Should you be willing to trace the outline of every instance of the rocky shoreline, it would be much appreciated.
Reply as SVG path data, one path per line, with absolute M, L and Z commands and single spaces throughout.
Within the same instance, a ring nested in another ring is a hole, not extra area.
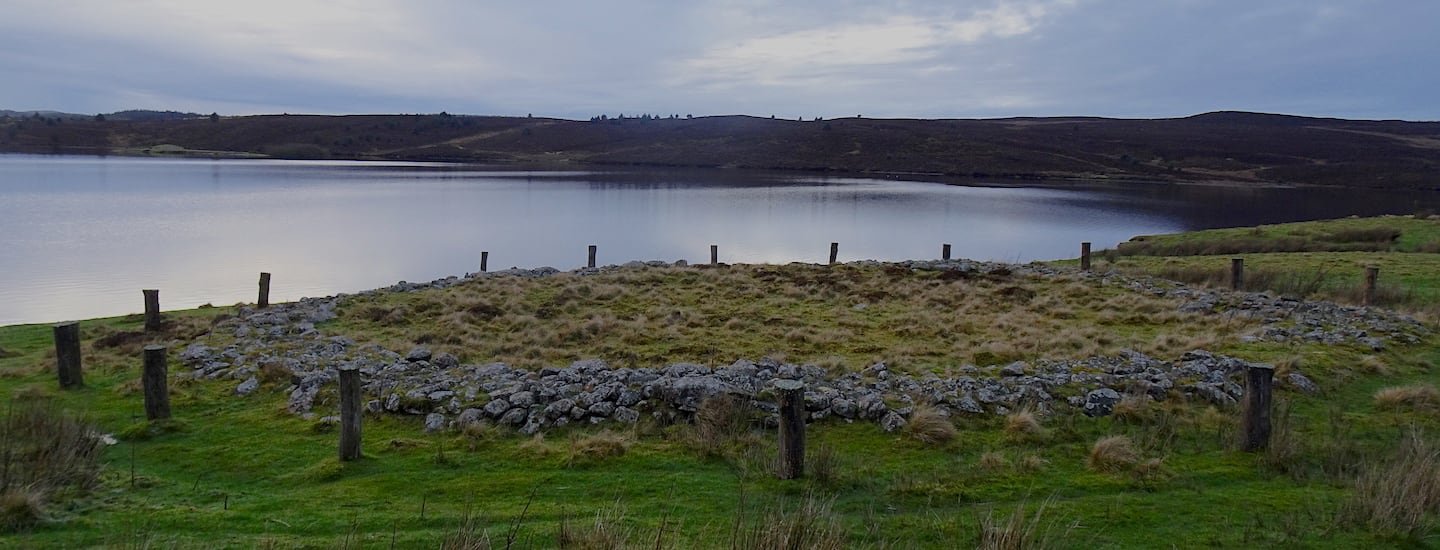
M 463 364 L 454 356 L 419 347 L 401 352 L 326 334 L 318 325 L 335 318 L 337 306 L 350 296 L 338 295 L 257 309 L 245 306 L 213 328 L 211 340 L 190 344 L 179 357 L 190 370 L 180 376 L 237 381 L 236 396 L 252 395 L 267 380 L 288 388 L 290 413 L 331 423 L 335 419 L 315 412 L 336 409 L 335 389 L 339 366 L 355 367 L 361 372 L 368 413 L 424 416 L 426 432 L 489 422 L 530 434 L 569 424 L 635 423 L 644 415 L 675 417 L 693 413 L 705 398 L 732 395 L 775 417 L 771 385 L 780 378 L 805 382 L 805 406 L 811 420 L 874 421 L 887 431 L 902 428 L 917 405 L 927 404 L 948 415 L 1003 415 L 1023 407 L 1047 414 L 1067 410 L 1093 416 L 1107 416 L 1125 394 L 1160 400 L 1175 398 L 1196 399 L 1222 406 L 1234 405 L 1241 396 L 1240 373 L 1252 363 L 1197 349 L 1169 360 L 1130 351 L 1078 360 L 1019 362 L 989 366 L 957 365 L 952 376 L 893 372 L 882 361 L 855 372 L 836 374 L 815 366 L 790 364 L 763 358 L 716 367 L 681 362 L 649 368 L 614 368 L 597 359 L 529 371 L 502 364 Z M 1260 329 L 1243 337 L 1255 341 L 1303 341 L 1359 346 L 1372 350 L 1419 342 L 1430 330 L 1414 318 L 1383 310 L 1192 287 L 1159 280 L 1099 272 L 1080 274 L 1103 285 L 1117 285 L 1136 292 L 1179 299 L 1179 311 L 1224 319 L 1236 317 L 1260 321 Z M 858 262 L 854 265 L 890 265 L 915 270 L 945 270 L 1043 277 L 1074 276 L 1077 271 L 1035 264 L 1020 265 L 954 260 L 950 261 Z M 476 277 L 548 277 L 560 272 L 551 268 L 471 274 L 424 283 L 402 283 L 358 295 L 450 287 Z M 577 276 L 622 269 L 684 269 L 684 262 L 632 262 L 624 265 L 575 270 Z M 1299 371 L 1279 377 L 1281 387 L 1310 394 L 1320 393 L 1322 387 Z

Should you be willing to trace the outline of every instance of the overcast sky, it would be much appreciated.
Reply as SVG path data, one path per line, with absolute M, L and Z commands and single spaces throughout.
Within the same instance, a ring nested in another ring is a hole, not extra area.
M 451 113 L 588 117 L 601 113 L 748 114 L 766 116 L 978 117 L 1076 115 L 1166 117 L 1229 109 L 1354 118 L 1440 119 L 1440 0 L 974 0 L 873 2 L 841 0 L 659 0 L 495 1 L 463 0 L 3 0 L 0 4 L 0 108 L 94 113 L 136 108 L 243 114 L 268 113 Z

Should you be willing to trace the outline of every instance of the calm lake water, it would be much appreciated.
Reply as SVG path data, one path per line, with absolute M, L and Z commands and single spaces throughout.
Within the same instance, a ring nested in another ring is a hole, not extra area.
M 600 264 L 650 259 L 708 261 L 708 245 L 719 244 L 721 262 L 825 262 L 830 241 L 839 242 L 841 260 L 938 258 L 941 243 L 953 243 L 956 257 L 1012 261 L 1075 257 L 1080 241 L 1092 241 L 1098 251 L 1140 234 L 1344 216 L 1401 213 L 1440 206 L 1436 195 L 1312 189 L 1261 189 L 1145 184 L 968 185 L 745 172 L 649 170 L 522 171 L 511 168 L 416 163 L 155 159 L 0 154 L 0 325 L 126 314 L 142 310 L 141 288 L 159 288 L 164 310 L 254 300 L 258 272 L 273 272 L 272 301 L 370 289 L 403 280 L 424 281 L 477 270 L 481 250 L 490 251 L 489 269 L 548 266 L 567 269 L 584 265 L 587 245 L 597 244 Z

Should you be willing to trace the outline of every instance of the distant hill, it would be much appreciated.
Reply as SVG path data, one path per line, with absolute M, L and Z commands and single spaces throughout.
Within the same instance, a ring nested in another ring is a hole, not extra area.
M 102 115 L 108 120 L 123 121 L 146 121 L 169 120 L 177 120 L 203 118 L 207 115 L 202 114 L 173 111 L 131 110 L 126 110 Z
M 47 118 L 87 118 L 92 115 L 88 115 L 46 110 L 16 111 L 0 109 L 0 117 L 11 117 L 15 118 L 26 117 L 33 117 L 37 116 Z
M 1172 119 L 1115 119 L 1084 117 L 932 120 L 849 118 L 801 121 L 739 116 L 687 118 L 633 118 L 580 121 L 544 118 L 440 115 L 280 115 L 213 117 L 188 113 L 161 113 L 136 119 L 119 115 L 43 122 L 23 117 L 0 118 L 0 151 L 137 153 L 164 143 L 166 151 L 189 150 L 211 154 L 242 153 L 283 158 L 383 159 L 749 168 L 887 174 L 925 174 L 993 178 L 1092 178 L 1145 181 L 1216 181 L 1259 184 L 1284 183 L 1440 190 L 1440 123 L 1330 119 L 1241 112 L 1219 112 Z

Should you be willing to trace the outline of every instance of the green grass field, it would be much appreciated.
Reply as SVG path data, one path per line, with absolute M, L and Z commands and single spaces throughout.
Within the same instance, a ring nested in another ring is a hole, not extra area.
M 475 362 L 501 356 L 526 367 L 591 356 L 638 364 L 685 360 L 714 364 L 774 353 L 844 372 L 890 356 L 910 372 L 941 372 L 962 362 L 1080 356 L 1146 346 L 1164 360 L 1199 343 L 1216 352 L 1304 371 L 1325 389 L 1316 397 L 1280 390 L 1276 434 L 1268 452 L 1236 451 L 1238 411 L 1192 402 L 1131 403 L 1123 413 L 1095 420 L 1068 409 L 1040 418 L 1038 431 L 1008 417 L 958 418 L 953 439 L 925 444 L 910 432 L 884 433 L 875 423 L 826 420 L 809 426 L 810 476 L 796 481 L 775 480 L 770 467 L 776 432 L 743 422 L 662 422 L 556 429 L 532 439 L 498 427 L 424 435 L 419 417 L 366 415 L 363 460 L 343 465 L 335 459 L 337 433 L 285 412 L 286 394 L 275 384 L 245 398 L 232 396 L 233 382 L 179 380 L 174 354 L 230 308 L 166 313 L 174 325 L 160 340 L 171 343 L 172 424 L 146 425 L 139 390 L 139 317 L 84 321 L 85 389 L 58 390 L 49 325 L 0 327 L 0 391 L 13 409 L 43 402 L 82 416 L 120 440 L 103 448 L 98 485 L 88 491 L 54 490 L 25 503 L 0 495 L 0 547 L 227 548 L 764 548 L 786 539 L 796 547 L 872 548 L 1423 547 L 1434 546 L 1440 484 L 1419 484 L 1400 501 L 1420 518 L 1391 525 L 1367 520 L 1397 476 L 1384 474 L 1408 433 L 1428 444 L 1440 426 L 1440 402 L 1424 395 L 1376 400 L 1377 390 L 1437 383 L 1440 337 L 1376 352 L 1356 346 L 1243 341 L 1244 324 L 1221 326 L 1171 312 L 1170 303 L 1077 276 L 1009 281 L 935 281 L 928 275 L 851 267 L 744 266 L 722 273 L 671 270 L 584 280 L 563 276 L 507 284 L 493 278 L 469 287 L 357 298 L 321 329 L 398 350 L 423 340 Z M 1382 278 L 1414 289 L 1413 304 L 1434 303 L 1440 275 L 1430 254 L 1413 251 L 1432 239 L 1433 222 L 1412 226 L 1404 221 L 1397 251 L 1245 254 L 1247 265 L 1303 270 L 1381 264 Z M 1096 267 L 1142 271 L 1170 265 L 1227 266 L 1228 256 L 1119 256 Z M 1097 439 L 1127 435 L 1137 455 L 1113 472 L 1087 466 Z M 846 317 L 857 300 L 881 311 L 869 321 Z M 24 439 L 10 428 L 4 445 L 24 451 Z M 1406 471 L 1440 473 L 1408 462 Z
M 1378 303 L 1408 311 L 1434 313 L 1440 298 L 1440 230 L 1440 219 L 1403 216 L 1384 216 L 1201 231 L 1180 234 L 1137 237 L 1113 250 L 1097 252 L 1097 267 L 1216 286 L 1228 286 L 1231 257 L 1243 258 L 1248 276 L 1247 290 L 1264 291 L 1359 304 L 1366 266 L 1380 268 Z

